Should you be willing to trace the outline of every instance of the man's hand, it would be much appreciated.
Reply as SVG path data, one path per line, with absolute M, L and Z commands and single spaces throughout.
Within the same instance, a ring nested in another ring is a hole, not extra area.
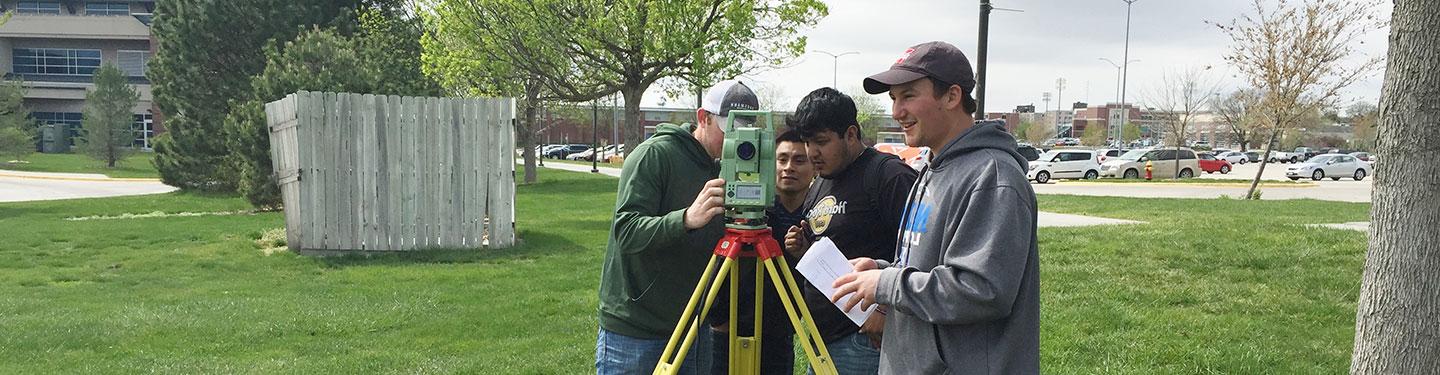
M 864 271 L 849 273 L 836 279 L 832 286 L 836 288 L 836 292 L 831 298 L 832 303 L 838 301 L 846 295 L 855 294 L 847 302 L 841 311 L 849 311 L 858 304 L 862 310 L 876 304 L 876 291 L 879 277 L 882 271 L 877 269 L 872 269 Z
M 788 230 L 785 236 L 785 248 L 786 252 L 797 258 L 803 256 L 810 246 L 810 242 L 805 232 L 809 230 L 808 223 L 803 220 L 796 226 L 791 226 Z
M 868 336 L 873 347 L 879 349 L 881 344 L 886 316 L 880 309 L 872 313 L 860 327 L 859 332 Z M 885 308 L 882 305 L 881 309 Z
M 716 216 L 724 213 L 724 189 L 725 181 L 721 179 L 714 179 L 707 182 L 684 214 L 684 225 L 687 230 L 699 229 L 707 224 Z
M 860 272 L 879 268 L 877 262 L 871 258 L 865 257 L 857 257 L 859 258 L 850 259 L 849 261 L 852 266 L 854 272 Z

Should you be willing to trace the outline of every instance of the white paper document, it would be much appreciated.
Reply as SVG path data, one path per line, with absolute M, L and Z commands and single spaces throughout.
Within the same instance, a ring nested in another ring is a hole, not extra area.
M 823 295 L 829 297 L 834 296 L 835 290 L 832 286 L 835 280 L 844 275 L 852 272 L 853 268 L 847 259 L 829 238 L 822 238 L 814 243 L 796 265 L 796 269 Z M 862 311 L 858 303 L 853 309 L 844 312 L 857 326 L 862 325 L 869 315 L 876 307 L 872 305 L 869 309 Z M 849 299 L 858 295 L 853 293 L 844 297 L 834 304 L 837 309 L 843 309 Z

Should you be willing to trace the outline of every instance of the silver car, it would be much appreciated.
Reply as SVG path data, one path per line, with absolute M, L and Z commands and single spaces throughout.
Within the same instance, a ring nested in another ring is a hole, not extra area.
M 1327 177 L 1337 181 L 1345 177 L 1350 177 L 1357 181 L 1362 180 L 1371 173 L 1370 165 L 1350 155 L 1338 154 L 1325 154 L 1315 156 L 1305 162 L 1290 166 L 1286 170 L 1286 177 L 1292 181 L 1307 177 L 1317 181 Z

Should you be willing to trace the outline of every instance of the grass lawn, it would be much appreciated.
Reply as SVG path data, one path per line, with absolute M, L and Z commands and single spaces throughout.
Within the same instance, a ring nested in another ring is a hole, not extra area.
M 73 221 L 64 218 L 128 213 L 233 211 L 248 208 L 242 199 L 178 193 L 154 196 L 0 204 L 0 224 L 6 239 L 0 253 L 0 373 L 496 373 L 584 373 L 593 371 L 596 291 L 615 185 L 611 177 L 540 169 L 542 183 L 518 187 L 517 210 L 522 246 L 494 251 L 440 251 L 366 258 L 307 258 L 284 252 L 265 257 L 254 242 L 265 231 L 283 226 L 279 213 Z M 1365 221 L 1369 205 L 1310 201 L 1197 200 L 1040 196 L 1042 210 L 1141 220 L 1151 224 L 1092 228 L 1042 229 L 1042 364 L 1046 373 L 1334 373 L 1347 369 L 1365 239 L 1363 233 L 1305 228 L 1295 223 Z
M 24 159 L 27 163 L 20 163 L 10 164 L 0 161 L 0 170 L 8 170 L 40 172 L 88 173 L 101 174 L 114 178 L 160 178 L 152 163 L 154 154 L 147 152 L 137 152 L 118 164 L 116 168 L 109 168 L 102 162 L 81 154 L 57 154 L 35 153 Z

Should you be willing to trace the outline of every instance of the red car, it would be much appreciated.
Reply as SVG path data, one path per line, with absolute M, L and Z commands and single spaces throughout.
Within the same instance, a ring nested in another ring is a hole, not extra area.
M 1201 168 L 1204 172 L 1209 173 L 1219 172 L 1223 174 L 1228 174 L 1232 168 L 1230 163 L 1226 160 L 1218 159 L 1211 153 L 1200 153 L 1198 156 L 1198 161 Z

